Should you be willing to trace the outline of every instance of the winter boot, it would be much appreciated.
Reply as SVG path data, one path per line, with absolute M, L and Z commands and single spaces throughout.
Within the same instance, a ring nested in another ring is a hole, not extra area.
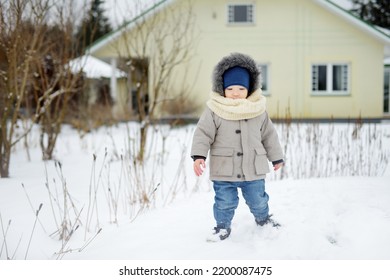
M 226 229 L 222 228 L 214 227 L 212 234 L 207 238 L 207 241 L 212 242 L 218 242 L 224 240 L 229 237 L 230 233 L 231 233 L 231 229 L 229 228 Z
M 265 225 L 270 224 L 274 227 L 278 227 L 277 228 L 281 226 L 281 225 L 272 219 L 271 220 L 272 215 L 273 214 L 269 215 L 268 215 L 266 219 L 262 220 L 260 220 L 256 219 L 256 224 L 260 226 L 264 226 Z

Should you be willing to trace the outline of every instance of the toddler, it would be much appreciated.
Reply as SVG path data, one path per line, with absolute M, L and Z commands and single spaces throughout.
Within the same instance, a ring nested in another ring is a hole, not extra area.
M 283 152 L 275 129 L 266 111 L 266 98 L 261 94 L 260 83 L 260 71 L 256 63 L 250 56 L 238 52 L 225 57 L 215 66 L 212 76 L 212 92 L 206 108 L 200 118 L 194 133 L 191 154 L 194 161 L 194 171 L 197 176 L 201 175 L 206 167 L 205 162 L 208 153 L 210 157 L 210 180 L 212 180 L 215 193 L 215 197 L 213 209 L 216 225 L 208 241 L 220 241 L 228 238 L 231 232 L 231 223 L 238 204 L 238 188 L 240 188 L 245 201 L 254 217 L 257 225 L 262 226 L 271 222 L 275 226 L 279 225 L 270 219 L 268 203 L 269 197 L 265 190 L 265 183 L 264 179 L 269 170 L 268 161 L 272 162 L 275 172 L 283 165 Z

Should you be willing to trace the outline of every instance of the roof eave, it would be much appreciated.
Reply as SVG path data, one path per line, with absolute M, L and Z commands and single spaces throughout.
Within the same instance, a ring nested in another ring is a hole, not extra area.
M 86 54 L 93 54 L 97 52 L 104 47 L 114 41 L 119 37 L 120 37 L 122 33 L 132 29 L 140 20 L 145 20 L 161 10 L 163 8 L 173 0 L 161 0 L 148 9 L 142 12 L 131 20 L 125 23 L 110 33 L 102 37 L 102 38 L 91 45 L 86 49 Z
M 88 47 L 87 48 L 85 52 L 86 54 L 90 55 L 95 53 L 108 44 L 113 41 L 117 38 L 121 36 L 122 32 L 127 28 L 125 27 L 118 29 L 111 33 L 110 33 L 103 38 L 103 40 L 100 40 Z
M 379 29 L 375 28 L 375 26 L 371 25 L 356 17 L 336 4 L 330 1 L 326 0 L 312 0 L 315 2 L 326 9 L 335 14 L 341 17 L 347 21 L 351 23 L 378 40 L 379 40 L 385 44 L 390 46 L 390 37 Z

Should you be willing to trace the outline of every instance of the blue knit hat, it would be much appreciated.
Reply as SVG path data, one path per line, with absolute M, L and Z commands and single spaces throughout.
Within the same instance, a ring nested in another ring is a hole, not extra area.
M 225 89 L 230 86 L 235 85 L 239 85 L 243 86 L 247 89 L 249 89 L 250 83 L 250 76 L 248 70 L 244 68 L 239 66 L 235 66 L 225 71 L 223 75 L 223 88 Z

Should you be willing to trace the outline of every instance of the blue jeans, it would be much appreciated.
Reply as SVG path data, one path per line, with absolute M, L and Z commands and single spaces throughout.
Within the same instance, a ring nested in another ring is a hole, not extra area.
M 265 183 L 264 178 L 260 180 L 239 182 L 219 181 L 213 181 L 213 185 L 215 193 L 215 202 L 213 208 L 214 216 L 218 228 L 230 228 L 234 213 L 239 203 L 238 192 L 238 188 L 240 188 L 243 196 L 251 212 L 254 216 L 256 220 L 264 220 L 268 217 L 269 211 L 268 203 L 269 197 L 265 190 Z

